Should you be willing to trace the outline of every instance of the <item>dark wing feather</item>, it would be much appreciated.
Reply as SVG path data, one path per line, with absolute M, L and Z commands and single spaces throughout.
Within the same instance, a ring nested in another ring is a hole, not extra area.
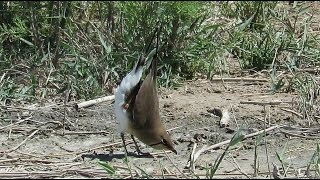
M 132 124 L 133 124 L 135 128 L 147 127 L 151 127 L 151 125 L 157 125 L 157 123 L 150 123 L 150 121 L 158 122 L 160 120 L 159 111 L 159 103 L 156 86 L 157 64 L 157 56 L 158 50 L 159 36 L 160 32 L 158 27 L 156 29 L 152 38 L 153 39 L 156 32 L 158 32 L 157 39 L 157 47 L 156 52 L 152 60 L 152 64 L 150 69 L 149 67 L 149 72 L 144 81 L 143 81 L 141 86 L 136 97 L 134 107 L 133 105 L 132 118 Z
M 154 83 L 153 77 L 151 72 L 150 72 L 145 79 L 142 84 L 136 97 L 133 112 L 133 116 L 132 120 L 135 127 L 136 128 L 138 128 L 148 126 L 150 120 L 159 118 L 159 105 L 157 93 Z
M 125 103 L 129 104 L 128 110 L 129 114 L 129 119 L 133 119 L 133 111 L 135 104 L 136 97 L 138 93 L 142 83 L 141 79 L 138 84 L 133 88 L 131 92 L 125 99 Z

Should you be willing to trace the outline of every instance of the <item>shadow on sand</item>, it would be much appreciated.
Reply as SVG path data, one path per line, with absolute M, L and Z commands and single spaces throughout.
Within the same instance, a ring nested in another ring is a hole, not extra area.
M 102 154 L 98 154 L 94 152 L 93 153 L 89 153 L 83 154 L 81 156 L 84 161 L 84 158 L 90 158 L 91 160 L 94 159 L 99 159 L 101 161 L 113 161 L 111 160 L 115 158 L 117 159 L 121 159 L 125 158 L 125 153 L 117 154 L 111 153 L 107 154 L 101 153 Z M 149 153 L 145 153 L 139 154 L 131 152 L 128 153 L 129 158 L 130 156 L 138 158 L 153 158 L 153 156 Z

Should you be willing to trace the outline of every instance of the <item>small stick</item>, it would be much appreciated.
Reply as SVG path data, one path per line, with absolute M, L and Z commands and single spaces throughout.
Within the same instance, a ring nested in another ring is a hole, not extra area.
M 18 145 L 10 150 L 5 151 L 5 153 L 8 153 L 14 151 L 20 147 L 22 145 L 29 139 L 36 134 L 39 130 L 38 128 L 37 130 L 36 130 L 25 139 Z
M 292 102 L 288 101 L 289 102 L 281 101 L 266 102 L 249 101 L 240 101 L 240 104 L 248 104 L 261 105 L 265 106 L 266 105 L 278 105 L 282 103 L 286 103 L 290 104 Z
M 8 140 L 9 139 L 11 138 L 12 128 L 10 128 L 8 136 Z M 12 123 L 12 118 L 11 120 L 11 125 Z
M 28 162 L 37 163 L 52 164 L 61 163 L 58 161 L 50 161 L 38 159 L 26 159 L 16 158 L 12 158 L 14 159 L 10 159 L 0 160 L 0 163 L 9 162 L 21 161 Z
M 57 113 L 64 117 L 63 121 L 67 121 L 68 123 L 74 127 L 76 127 L 68 118 L 64 113 L 61 113 L 57 111 L 55 112 Z M 63 124 L 62 123 L 62 125 L 63 125 Z
M 167 171 L 167 174 L 174 174 L 166 167 L 163 168 Z
M 36 127 L 40 127 L 51 123 L 54 124 L 58 124 L 59 126 L 63 126 L 63 124 L 61 122 L 57 121 L 50 121 L 46 122 L 40 122 L 38 123 L 42 123 Z
M 237 128 L 239 128 L 239 126 L 236 118 L 234 109 L 232 105 L 230 105 L 231 107 L 233 118 L 236 124 Z
M 129 168 L 127 167 L 114 164 L 113 167 L 116 168 L 125 170 L 129 170 Z
M 10 109 L 21 110 L 26 110 L 31 111 L 35 109 L 31 109 L 22 107 L 15 107 L 3 105 L 0 105 L 1 108 L 4 108 L 8 110 Z
M 268 170 L 271 175 L 270 163 L 269 162 L 269 157 L 267 145 L 267 138 L 264 138 L 264 144 L 266 156 Z M 264 108 L 264 112 L 266 112 L 265 115 L 265 128 L 267 127 L 266 124 L 267 113 L 265 109 L 266 107 L 265 105 Z M 269 116 L 269 126 L 270 124 L 270 107 L 268 112 Z M 266 130 L 264 133 L 264 137 L 266 137 L 267 133 L 266 135 Z M 258 171 L 257 174 L 258 176 Z
M 21 154 L 23 155 L 32 156 L 30 157 L 42 158 L 36 155 L 31 154 L 19 151 L 20 150 L 16 150 L 16 152 Z
M 113 100 L 116 97 L 113 95 L 109 96 L 107 96 L 100 98 L 99 98 L 92 100 L 87 101 L 79 103 L 75 105 L 76 110 L 79 110 L 81 108 L 92 106 L 92 105 L 107 101 Z
M 173 152 L 171 151 L 167 150 L 169 151 L 164 151 L 149 153 L 153 156 L 156 156 L 161 154 Z
M 281 132 L 290 136 L 292 136 L 308 139 L 320 139 L 320 137 L 305 136 L 297 134 L 296 134 L 282 130 L 281 128 L 280 131 Z
M 303 115 L 299 113 L 289 109 L 283 108 L 281 108 L 281 110 L 292 113 L 293 114 L 301 118 L 303 118 Z
M 66 104 L 69 96 L 70 88 L 69 89 L 70 85 L 70 81 L 68 84 L 68 87 L 65 93 L 64 104 L 63 119 L 62 123 L 63 125 L 63 137 L 65 133 L 65 124 L 67 113 L 67 109 Z
M 185 126 L 179 126 L 177 127 L 176 127 L 166 130 L 167 132 L 170 131 L 183 127 Z
M 238 171 L 249 179 L 250 179 L 250 178 L 247 173 L 244 172 L 236 161 L 234 157 L 233 156 L 229 154 L 229 155 L 232 159 L 235 165 L 235 166 L 238 170 Z
M 270 93 L 253 93 L 249 94 L 243 94 L 239 96 L 251 96 L 264 95 L 270 95 Z
M 80 165 L 83 163 L 81 162 L 78 162 L 74 163 L 65 163 L 59 164 L 60 169 L 62 167 L 66 169 L 72 167 L 73 166 Z
M 174 166 L 184 177 L 185 178 L 187 179 L 188 178 L 176 165 L 168 155 L 164 150 L 164 152 L 165 154 L 169 160 Z
M 45 155 L 45 157 L 53 157 L 62 156 L 75 154 L 78 155 L 82 153 L 89 152 L 87 151 L 92 151 L 94 150 L 108 147 L 120 144 L 122 144 L 122 140 L 121 142 L 118 142 L 105 145 L 96 147 L 89 149 L 77 152 L 70 152 L 57 154 L 49 155 Z M 128 142 L 128 144 L 134 142 L 131 140 L 129 140 L 125 142 Z
M 2 130 L 2 129 L 10 127 L 21 123 L 30 119 L 32 118 L 30 117 L 23 119 L 17 122 L 10 124 L 6 126 L 0 127 L 0 130 Z
M 190 158 L 190 163 L 189 168 L 193 169 L 191 170 L 194 171 L 195 171 L 194 156 L 197 145 L 197 143 L 194 143 L 194 145 Z
M 2 77 L 0 79 L 0 83 L 1 83 L 6 75 L 7 72 L 3 73 Z M 2 86 L 3 85 L 0 86 L 1 88 Z
M 310 68 L 300 69 L 298 67 L 297 71 L 300 72 L 302 72 L 315 73 L 320 71 L 320 68 L 313 68 L 315 69 Z
M 251 81 L 256 82 L 254 81 L 263 82 L 268 82 L 268 79 L 264 79 L 248 78 L 212 78 L 211 81 L 227 81 L 231 82 L 235 81 L 236 82 L 240 81 L 253 82 Z
M 111 132 L 103 131 L 94 132 L 86 131 L 81 131 L 83 132 L 80 131 L 78 132 L 65 132 L 64 135 L 72 135 L 87 134 L 108 134 Z M 61 135 L 63 134 L 58 134 Z
M 206 148 L 203 148 L 199 150 L 196 154 L 194 158 L 194 161 L 196 161 L 196 160 L 200 155 L 202 153 L 211 149 L 214 149 L 222 146 L 223 145 L 227 144 L 231 142 L 231 140 L 228 140 L 221 142 L 213 145 Z M 277 128 L 279 128 L 279 126 L 277 125 L 275 126 L 273 126 L 267 129 L 261 130 L 257 132 L 246 135 L 245 135 L 243 139 L 245 139 L 251 137 L 256 136 L 264 132 L 267 132 Z
M 11 162 L 19 160 L 19 158 L 14 158 L 12 159 L 8 159 L 0 160 L 0 163 Z

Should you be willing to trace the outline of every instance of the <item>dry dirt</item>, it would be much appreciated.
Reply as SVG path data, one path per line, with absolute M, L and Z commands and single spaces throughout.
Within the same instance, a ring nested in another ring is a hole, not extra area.
M 128 165 L 132 168 L 133 177 L 137 174 L 144 175 L 138 168 L 140 168 L 153 177 L 161 177 L 162 171 L 167 177 L 181 178 L 183 172 L 186 176 L 196 178 L 190 172 L 187 165 L 195 143 L 197 143 L 196 152 L 205 145 L 209 146 L 230 139 L 239 127 L 244 127 L 248 134 L 276 125 L 286 125 L 287 129 L 292 133 L 317 139 L 318 134 L 301 134 L 298 128 L 304 127 L 309 128 L 309 122 L 281 109 L 286 108 L 290 109 L 292 100 L 295 95 L 288 93 L 277 93 L 273 95 L 267 93 L 270 88 L 268 82 L 245 81 L 235 80 L 229 82 L 197 80 L 185 83 L 176 90 L 159 89 L 159 95 L 162 120 L 171 135 L 178 151 L 178 155 L 168 152 L 166 156 L 162 151 L 154 150 L 137 141 L 142 151 L 154 153 L 151 157 L 141 157 L 136 155 L 135 148 L 132 142 L 127 146 L 129 151 L 128 164 L 124 163 L 124 150 L 121 143 L 120 135 L 115 132 L 115 120 L 112 101 L 100 103 L 77 111 L 70 105 L 64 113 L 63 105 L 51 103 L 41 105 L 26 106 L 25 109 L 7 108 L 5 115 L 0 122 L 0 152 L 0 178 L 8 178 L 86 178 L 108 178 L 112 177 L 97 161 L 106 161 L 116 170 L 115 177 L 130 177 Z M 269 178 L 274 169 L 273 163 L 281 169 L 281 164 L 275 153 L 284 151 L 283 161 L 288 162 L 289 166 L 287 170 L 288 177 L 303 177 L 304 173 L 319 140 L 292 136 L 282 133 L 279 128 L 266 133 L 268 134 L 257 147 L 258 177 L 263 178 Z M 231 148 L 213 178 L 246 178 L 253 178 L 256 136 L 244 140 Z M 204 178 L 206 174 L 206 168 L 213 165 L 218 156 L 222 154 L 227 145 L 224 145 L 217 149 L 204 152 L 195 162 L 195 174 Z M 214 108 L 228 109 L 230 116 L 229 127 L 220 128 L 219 124 L 219 118 L 207 111 Z M 249 101 L 254 102 L 283 102 L 273 105 L 245 104 Z M 64 117 L 66 113 L 65 135 L 62 135 L 63 131 L 62 124 Z M 131 139 L 127 134 L 126 139 L 129 144 Z M 284 150 L 286 142 L 288 147 Z M 294 128 L 288 129 L 289 126 Z

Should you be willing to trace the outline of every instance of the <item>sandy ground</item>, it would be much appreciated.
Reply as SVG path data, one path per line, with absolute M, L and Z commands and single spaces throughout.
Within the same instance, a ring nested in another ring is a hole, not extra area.
M 246 128 L 246 135 L 277 125 L 285 125 L 287 128 L 276 129 L 268 132 L 256 149 L 257 163 L 256 168 L 254 168 L 255 146 L 256 136 L 244 140 L 231 148 L 223 160 L 214 177 L 233 178 L 231 177 L 244 178 L 253 177 L 254 169 L 258 170 L 258 177 L 269 178 L 274 169 L 273 163 L 281 169 L 281 163 L 277 157 L 276 153 L 284 152 L 283 161 L 288 163 L 287 173 L 289 177 L 304 177 L 304 171 L 316 149 L 316 145 L 319 141 L 316 133 L 302 134 L 300 127 L 310 128 L 305 121 L 290 113 L 282 110 L 281 108 L 291 108 L 294 95 L 287 93 L 279 93 L 272 95 L 265 93 L 270 89 L 267 82 L 244 81 L 238 80 L 229 82 L 198 80 L 186 82 L 176 90 L 159 89 L 161 115 L 162 119 L 172 138 L 178 151 L 178 156 L 173 153 L 160 151 L 147 147 L 141 141 L 137 141 L 142 151 L 152 153 L 151 157 L 143 157 L 136 155 L 135 148 L 128 134 L 126 138 L 129 152 L 128 164 L 124 163 L 124 150 L 122 146 L 121 139 L 115 128 L 115 120 L 112 101 L 106 102 L 76 111 L 70 104 L 65 113 L 62 105 L 50 103 L 41 106 L 37 104 L 26 107 L 30 110 L 16 108 L 8 109 L 1 121 L 0 134 L 0 152 L 0 177 L 29 177 L 33 178 L 46 177 L 80 178 L 85 177 L 113 177 L 97 162 L 104 161 L 113 166 L 116 171 L 114 177 L 130 177 L 130 167 L 134 176 L 143 176 L 141 169 L 153 177 L 159 177 L 163 173 L 169 177 L 178 178 L 183 177 L 182 173 L 189 177 L 197 177 L 190 173 L 190 169 L 187 164 L 196 142 L 197 146 L 195 152 L 199 151 L 204 145 L 208 146 L 231 139 L 234 133 L 241 127 Z M 198 177 L 206 177 L 206 168 L 213 165 L 218 156 L 222 154 L 227 145 L 212 149 L 201 154 L 195 163 L 194 172 Z M 218 125 L 220 118 L 208 112 L 214 108 L 228 109 L 230 117 L 229 126 L 222 128 Z M 244 102 L 279 102 L 275 105 L 248 104 Z M 62 124 L 64 116 L 66 112 L 65 135 L 62 135 L 63 131 Z M 280 131 L 282 129 L 303 137 L 291 136 Z M 16 124 L 10 126 L 11 122 Z

